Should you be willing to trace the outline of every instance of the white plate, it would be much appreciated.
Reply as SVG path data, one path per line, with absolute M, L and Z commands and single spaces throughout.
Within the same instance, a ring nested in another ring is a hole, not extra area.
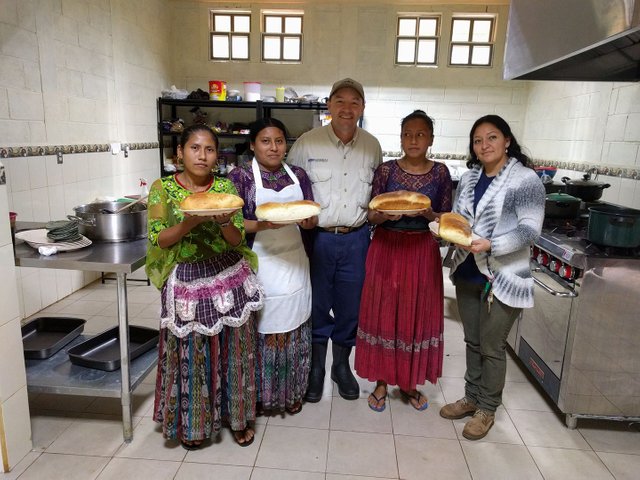
M 24 241 L 32 247 L 37 249 L 41 246 L 55 246 L 59 252 L 77 250 L 88 246 L 92 244 L 92 241 L 82 235 L 80 240 L 73 242 L 55 242 L 47 237 L 47 229 L 38 229 L 36 230 L 32 230 L 22 231 L 15 234 L 15 237 Z
M 380 209 L 376 211 L 390 215 L 407 215 L 416 214 L 425 210 L 427 209 L 423 209 L 403 210 L 384 210 Z
M 439 237 L 439 223 L 435 221 L 433 221 L 428 224 L 430 230 L 434 235 Z M 472 240 L 476 240 L 481 238 L 480 236 L 472 232 Z
M 284 220 L 273 221 L 260 219 L 261 221 L 265 221 L 278 225 L 286 225 L 295 224 L 306 219 L 312 217 L 304 217 L 300 218 L 295 218 Z
M 206 216 L 221 215 L 229 213 L 235 212 L 242 207 L 236 207 L 234 208 L 212 209 L 186 210 L 180 210 L 184 213 L 195 216 Z

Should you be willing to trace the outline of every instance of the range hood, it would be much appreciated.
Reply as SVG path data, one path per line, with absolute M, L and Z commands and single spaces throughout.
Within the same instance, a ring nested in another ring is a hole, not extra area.
M 640 0 L 511 0 L 504 60 L 504 78 L 529 80 L 640 81 Z

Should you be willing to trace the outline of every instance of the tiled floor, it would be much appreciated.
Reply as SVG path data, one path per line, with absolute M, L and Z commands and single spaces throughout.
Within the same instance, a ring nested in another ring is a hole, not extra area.
M 388 407 L 383 413 L 376 413 L 367 408 L 366 398 L 373 388 L 371 383 L 361 380 L 362 394 L 358 401 L 346 401 L 339 397 L 329 380 L 326 385 L 326 395 L 318 404 L 306 404 L 299 415 L 260 418 L 256 427 L 257 437 L 253 445 L 242 449 L 234 443 L 228 430 L 223 431 L 221 437 L 201 450 L 187 452 L 173 442 L 164 441 L 158 427 L 151 419 L 155 376 L 151 373 L 134 393 L 134 440 L 129 444 L 123 444 L 119 400 L 113 399 L 34 394 L 30 399 L 34 449 L 13 471 L 2 476 L 0 480 L 61 479 L 191 479 L 314 480 L 429 479 L 637 479 L 640 471 L 640 435 L 638 426 L 619 422 L 579 421 L 577 430 L 566 429 L 562 418 L 510 357 L 503 406 L 498 411 L 496 424 L 485 439 L 474 442 L 464 440 L 461 435 L 464 420 L 451 421 L 440 418 L 438 411 L 445 402 L 457 400 L 463 392 L 464 352 L 462 327 L 458 319 L 451 285 L 446 284 L 446 307 L 444 375 L 437 385 L 426 384 L 421 390 L 429 396 L 430 406 L 425 412 L 417 412 L 392 391 Z M 88 319 L 85 332 L 96 333 L 116 324 L 115 285 L 97 282 L 46 309 L 47 314 L 81 316 Z M 132 324 L 157 327 L 159 296 L 155 288 L 131 283 L 128 297 Z

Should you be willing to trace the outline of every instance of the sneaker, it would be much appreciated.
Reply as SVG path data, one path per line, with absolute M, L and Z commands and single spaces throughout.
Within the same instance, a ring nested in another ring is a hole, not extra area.
M 474 414 L 477 410 L 477 406 L 471 401 L 466 397 L 464 397 L 454 403 L 447 404 L 440 409 L 440 415 L 445 418 L 450 419 L 460 419 L 466 416 L 470 416 Z
M 479 408 L 475 413 L 472 419 L 465 424 L 462 434 L 466 439 L 473 440 L 477 440 L 486 436 L 494 423 L 495 414 Z

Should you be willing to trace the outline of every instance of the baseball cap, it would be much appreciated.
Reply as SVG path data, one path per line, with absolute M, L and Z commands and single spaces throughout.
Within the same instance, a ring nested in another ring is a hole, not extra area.
M 364 97 L 364 91 L 362 85 L 358 82 L 350 78 L 345 78 L 338 81 L 333 84 L 329 97 L 330 99 L 339 89 L 346 88 L 351 88 L 355 90 L 361 97 L 364 103 L 365 95 Z

